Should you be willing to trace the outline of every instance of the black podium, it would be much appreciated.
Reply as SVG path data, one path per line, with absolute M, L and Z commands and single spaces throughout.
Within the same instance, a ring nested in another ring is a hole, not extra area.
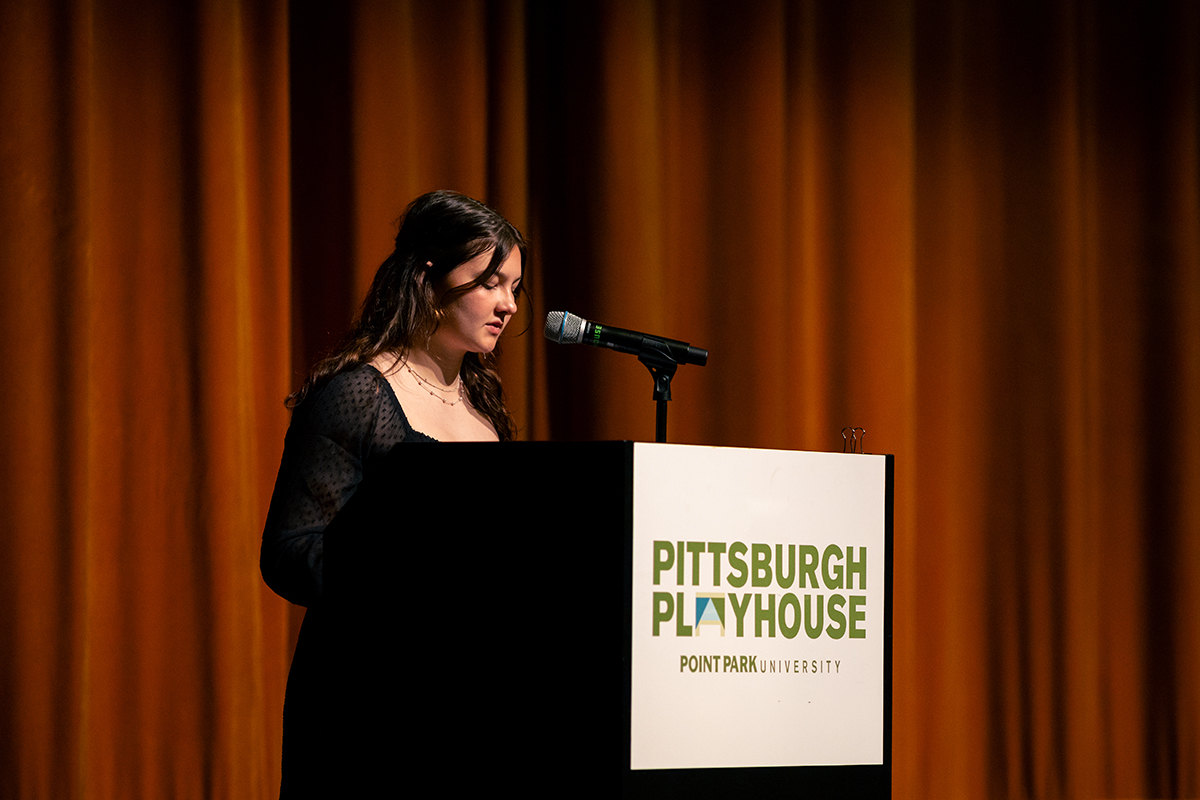
M 890 779 L 892 457 L 599 442 L 595 443 L 415 444 L 399 446 L 359 489 L 325 539 L 325 585 L 334 643 L 330 669 L 338 720 L 328 753 L 346 777 L 348 790 L 385 785 L 407 795 L 432 778 L 437 795 L 484 795 L 510 787 L 523 797 L 752 797 L 778 793 L 803 797 L 889 797 Z M 824 511 L 816 508 L 847 482 L 864 480 L 848 493 L 873 508 L 859 521 L 871 544 L 847 544 L 857 533 L 824 534 L 829 515 L 860 514 L 840 499 Z M 865 466 L 867 478 L 841 478 Z

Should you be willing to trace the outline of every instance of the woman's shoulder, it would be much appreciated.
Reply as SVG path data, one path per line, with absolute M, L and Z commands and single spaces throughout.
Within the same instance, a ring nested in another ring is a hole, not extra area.
M 319 394 L 337 400 L 367 400 L 375 403 L 381 395 L 387 379 L 373 366 L 365 363 L 350 367 L 329 377 L 320 388 Z
M 305 408 L 327 412 L 359 410 L 376 406 L 384 395 L 386 380 L 375 368 L 368 364 L 359 364 L 332 375 L 310 389 L 309 395 L 297 408 Z
M 360 364 L 335 374 L 313 387 L 305 398 L 296 406 L 293 418 L 293 426 L 298 425 L 337 439 L 359 439 L 376 426 L 380 408 L 386 397 L 386 380 L 372 365 Z

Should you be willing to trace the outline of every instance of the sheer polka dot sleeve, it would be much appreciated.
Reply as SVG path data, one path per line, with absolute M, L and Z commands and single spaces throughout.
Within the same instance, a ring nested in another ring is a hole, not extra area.
M 294 603 L 310 607 L 319 603 L 322 595 L 323 532 L 350 499 L 373 463 L 398 443 L 413 435 L 384 378 L 372 367 L 362 366 L 338 375 L 313 390 L 295 410 L 284 444 L 284 451 L 263 535 L 260 564 L 264 580 L 275 592 Z

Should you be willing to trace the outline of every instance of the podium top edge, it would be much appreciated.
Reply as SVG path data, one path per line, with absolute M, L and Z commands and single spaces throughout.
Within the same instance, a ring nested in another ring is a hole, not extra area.
M 834 450 L 806 450 L 779 448 L 749 447 L 684 443 L 660 443 L 629 440 L 601 440 L 551 441 L 539 440 L 535 441 L 514 441 L 501 443 L 489 442 L 438 442 L 444 444 L 461 447 L 479 445 L 510 447 L 542 447 L 596 449 L 623 449 L 627 448 L 644 449 L 677 449 L 797 453 L 863 457 L 894 458 L 892 453 L 845 453 Z

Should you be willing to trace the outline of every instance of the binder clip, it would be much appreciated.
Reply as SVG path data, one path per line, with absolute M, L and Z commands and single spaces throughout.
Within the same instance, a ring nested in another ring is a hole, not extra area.
M 861 427 L 844 427 L 841 431 L 841 435 L 843 439 L 843 453 L 861 454 L 865 454 L 864 444 L 865 440 L 866 429 Z

